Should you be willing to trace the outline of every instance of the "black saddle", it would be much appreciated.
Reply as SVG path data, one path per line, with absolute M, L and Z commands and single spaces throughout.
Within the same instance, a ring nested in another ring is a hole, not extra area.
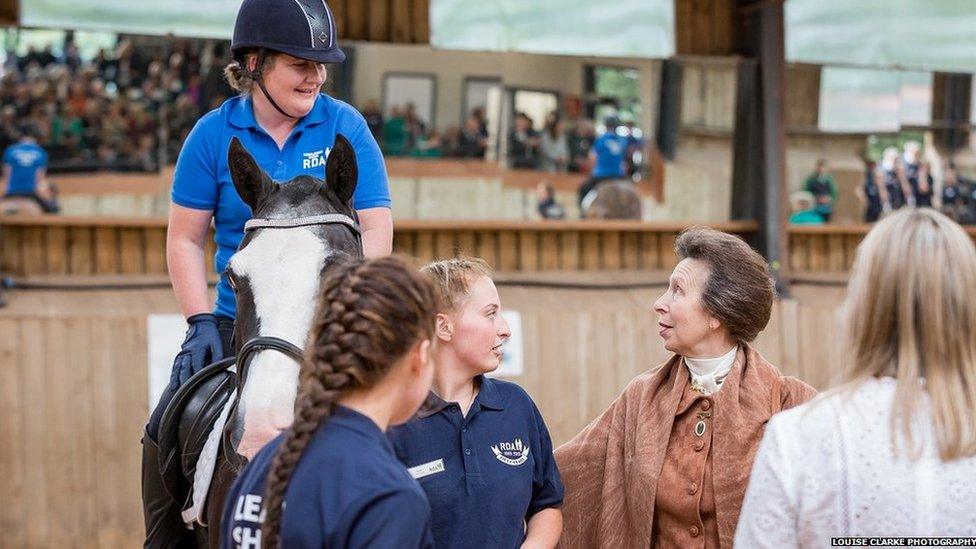
M 177 496 L 186 496 L 191 488 L 198 458 L 214 425 L 227 401 L 237 385 L 237 376 L 230 368 L 234 363 L 234 357 L 230 357 L 207 366 L 182 385 L 166 408 L 160 423 L 158 438 L 160 470 L 167 490 L 177 501 L 187 501 Z
M 193 376 L 180 387 L 167 406 L 159 425 L 157 441 L 152 441 L 148 435 L 144 436 L 143 499 L 147 531 L 146 547 L 198 546 L 205 535 L 192 535 L 183 524 L 181 513 L 192 498 L 192 481 L 195 475 L 197 460 L 218 417 L 237 385 L 237 374 L 229 368 L 235 363 L 235 357 L 229 357 L 208 366 Z

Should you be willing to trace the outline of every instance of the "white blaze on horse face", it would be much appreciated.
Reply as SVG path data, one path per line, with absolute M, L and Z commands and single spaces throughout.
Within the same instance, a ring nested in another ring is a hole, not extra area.
M 253 295 L 259 335 L 280 337 L 301 348 L 305 346 L 315 308 L 321 270 L 330 251 L 316 235 L 306 228 L 263 230 L 231 259 L 234 272 L 247 277 Z M 259 351 L 251 359 L 239 406 L 243 411 L 243 433 L 237 452 L 250 460 L 258 450 L 292 422 L 300 366 L 292 359 L 278 351 Z

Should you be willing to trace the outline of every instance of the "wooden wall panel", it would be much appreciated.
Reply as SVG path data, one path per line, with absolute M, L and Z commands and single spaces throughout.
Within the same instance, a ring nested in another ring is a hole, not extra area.
M 412 16 L 413 34 L 412 38 L 413 43 L 422 44 L 426 44 L 430 42 L 429 29 L 429 4 L 430 0 L 412 0 Z
M 390 19 L 391 15 L 390 0 L 370 0 L 369 3 L 365 2 L 368 6 L 368 18 L 367 37 L 369 41 L 383 42 L 390 41 L 392 25 Z
M 331 0 L 329 4 L 338 25 L 340 40 L 356 40 L 378 42 L 409 43 L 429 44 L 429 0 Z
M 726 56 L 734 54 L 735 0 L 674 0 L 675 18 L 676 47 L 678 55 Z
M 94 313 L 66 315 L 53 310 L 41 315 L 0 310 L 0 371 L 0 493 L 5 494 L 0 516 L 4 547 L 131 547 L 141 545 L 143 530 L 139 500 L 140 432 L 147 415 L 147 373 L 146 306 L 131 292 L 98 292 L 71 300 L 83 300 Z M 533 396 L 549 426 L 555 445 L 567 440 L 603 410 L 633 377 L 667 359 L 655 329 L 655 317 L 645 307 L 660 289 L 602 291 L 501 286 L 502 304 L 522 315 L 524 374 L 514 379 Z M 762 353 L 786 372 L 822 388 L 828 387 L 838 365 L 835 346 L 824 343 L 838 341 L 835 313 L 844 288 L 794 287 L 794 299 L 776 302 L 770 324 L 755 343 Z M 109 303 L 127 303 L 124 311 L 110 310 Z M 59 301 L 61 294 L 48 292 L 50 301 Z M 25 298 L 37 301 L 39 291 Z M 176 310 L 175 300 L 164 312 Z
M 409 221 L 396 224 L 394 235 L 394 251 L 427 262 L 463 254 L 481 256 L 499 271 L 523 271 L 668 269 L 676 264 L 673 248 L 676 235 L 685 227 L 679 224 L 655 224 L 635 222 L 568 222 L 564 223 L 489 221 Z M 2 268 L 5 273 L 16 276 L 53 275 L 166 275 L 166 229 L 164 219 L 83 218 L 5 218 L 2 232 Z M 835 269 L 841 266 L 848 251 L 846 239 L 839 237 L 831 241 L 830 258 L 824 257 Z M 755 231 L 755 223 L 733 222 L 713 226 L 746 236 Z M 208 273 L 213 275 L 215 246 L 212 234 L 207 238 L 204 252 Z

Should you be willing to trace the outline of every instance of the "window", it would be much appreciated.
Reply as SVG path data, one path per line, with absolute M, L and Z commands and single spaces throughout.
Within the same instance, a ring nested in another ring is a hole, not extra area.
M 384 75 L 382 94 L 382 109 L 384 118 L 389 118 L 394 107 L 404 108 L 409 104 L 413 104 L 416 110 L 416 114 L 425 125 L 430 128 L 435 126 L 436 86 L 436 78 L 433 74 L 411 73 L 388 73 Z
M 637 69 L 622 67 L 589 65 L 585 69 L 584 80 L 585 92 L 584 99 L 586 116 L 598 122 L 610 114 L 615 114 L 625 122 L 638 122 L 641 113 L 639 73 Z

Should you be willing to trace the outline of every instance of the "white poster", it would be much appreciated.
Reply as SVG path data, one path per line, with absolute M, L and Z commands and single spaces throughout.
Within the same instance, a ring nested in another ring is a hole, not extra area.
M 501 314 L 508 324 L 512 335 L 503 347 L 503 358 L 499 368 L 491 375 L 501 377 L 518 377 L 524 374 L 523 359 L 523 346 L 521 318 L 519 311 L 507 310 L 503 310 Z
M 173 361 L 183 342 L 188 325 L 181 314 L 153 314 L 148 316 L 147 325 L 149 401 L 148 406 L 150 411 L 154 408 L 164 390 L 169 382 Z

